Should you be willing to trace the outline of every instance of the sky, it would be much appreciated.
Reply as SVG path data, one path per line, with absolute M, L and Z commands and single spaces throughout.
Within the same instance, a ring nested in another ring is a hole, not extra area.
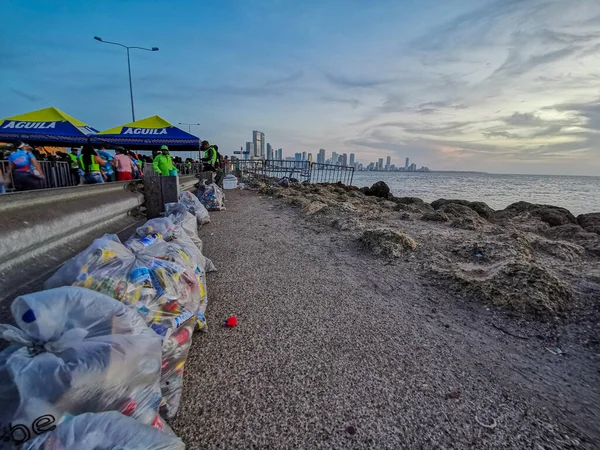
M 94 36 L 132 46 L 159 47 L 159 52 L 131 51 L 133 86 L 137 119 L 157 114 L 172 122 L 200 123 L 191 132 L 218 145 L 222 154 L 230 154 L 252 139 L 252 130 L 262 130 L 274 148 L 284 148 L 284 157 L 299 152 L 355 153 L 358 161 L 368 163 L 391 155 L 392 163 L 403 165 L 405 157 L 436 170 L 475 170 L 502 173 L 529 173 L 599 175 L 600 169 L 600 0 L 205 0 L 201 1 L 125 0 L 83 1 L 4 0 L 2 11 L 6 20 L 0 29 L 0 117 L 7 117 L 53 105 L 100 130 L 131 122 L 126 54 L 125 49 L 93 40 Z

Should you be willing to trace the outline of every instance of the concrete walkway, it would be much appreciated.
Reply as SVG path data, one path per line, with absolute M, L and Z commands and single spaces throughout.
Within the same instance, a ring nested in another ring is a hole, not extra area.
M 510 366 L 527 351 L 525 343 L 483 326 L 477 310 L 471 316 L 455 312 L 456 306 L 436 303 L 436 291 L 416 275 L 365 253 L 356 244 L 329 231 L 317 229 L 298 218 L 297 210 L 279 205 L 276 200 L 249 192 L 227 191 L 227 211 L 211 213 L 212 223 L 201 229 L 206 255 L 212 258 L 220 271 L 209 275 L 208 333 L 196 336 L 186 368 L 183 403 L 172 425 L 190 449 L 213 448 L 426 448 L 493 448 L 502 449 L 595 447 L 594 437 L 578 428 L 551 402 L 530 390 L 521 378 L 514 378 Z M 220 325 L 230 313 L 238 316 L 239 326 L 232 330 Z

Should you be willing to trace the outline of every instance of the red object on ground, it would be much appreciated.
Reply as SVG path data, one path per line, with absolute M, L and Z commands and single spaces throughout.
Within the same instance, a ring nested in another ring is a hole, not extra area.
M 237 317 L 235 316 L 229 316 L 225 322 L 225 326 L 228 327 L 236 327 L 237 325 Z
M 125 181 L 132 180 L 132 173 L 130 172 L 117 172 L 117 181 Z

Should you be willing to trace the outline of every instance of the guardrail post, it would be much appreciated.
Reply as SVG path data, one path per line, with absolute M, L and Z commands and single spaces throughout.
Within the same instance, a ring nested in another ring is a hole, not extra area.
M 148 219 L 159 217 L 164 210 L 165 203 L 178 202 L 179 194 L 179 176 L 146 176 L 144 179 L 144 188 L 146 212 Z

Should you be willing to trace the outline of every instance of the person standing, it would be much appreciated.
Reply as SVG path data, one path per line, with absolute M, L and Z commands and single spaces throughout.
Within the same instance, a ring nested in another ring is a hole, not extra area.
M 101 172 L 101 168 L 107 164 L 103 159 L 99 157 L 97 153 L 91 145 L 87 144 L 83 147 L 81 159 L 80 161 L 84 172 L 84 184 L 97 184 L 104 183 L 104 179 Z
M 131 159 L 127 154 L 126 150 L 122 147 L 116 147 L 116 154 L 114 157 L 115 166 L 117 178 L 117 181 L 125 181 L 132 180 L 133 166 Z
M 20 143 L 19 148 L 8 157 L 10 169 L 13 174 L 15 186 L 16 190 L 33 190 L 42 188 L 42 182 L 44 176 L 39 163 L 26 144 Z
M 215 171 L 217 164 L 217 151 L 216 146 L 211 146 L 208 141 L 204 140 L 206 141 L 202 141 L 201 150 L 204 151 L 204 158 L 201 159 L 205 163 L 204 170 L 211 171 Z
M 71 162 L 70 167 L 71 174 L 72 178 L 72 185 L 75 186 L 79 185 L 81 181 L 80 167 L 79 160 L 79 155 L 78 153 L 80 149 L 73 147 L 68 155 Z
M 115 181 L 115 174 L 113 168 L 113 156 L 105 150 L 103 145 L 97 152 L 100 157 L 108 163 L 103 167 L 101 169 L 103 177 L 107 182 Z
M 161 153 L 156 156 L 153 161 L 153 167 L 156 174 L 164 176 L 169 176 L 170 172 L 176 170 L 173 164 L 171 156 L 169 154 L 168 146 L 164 145 L 161 148 Z

